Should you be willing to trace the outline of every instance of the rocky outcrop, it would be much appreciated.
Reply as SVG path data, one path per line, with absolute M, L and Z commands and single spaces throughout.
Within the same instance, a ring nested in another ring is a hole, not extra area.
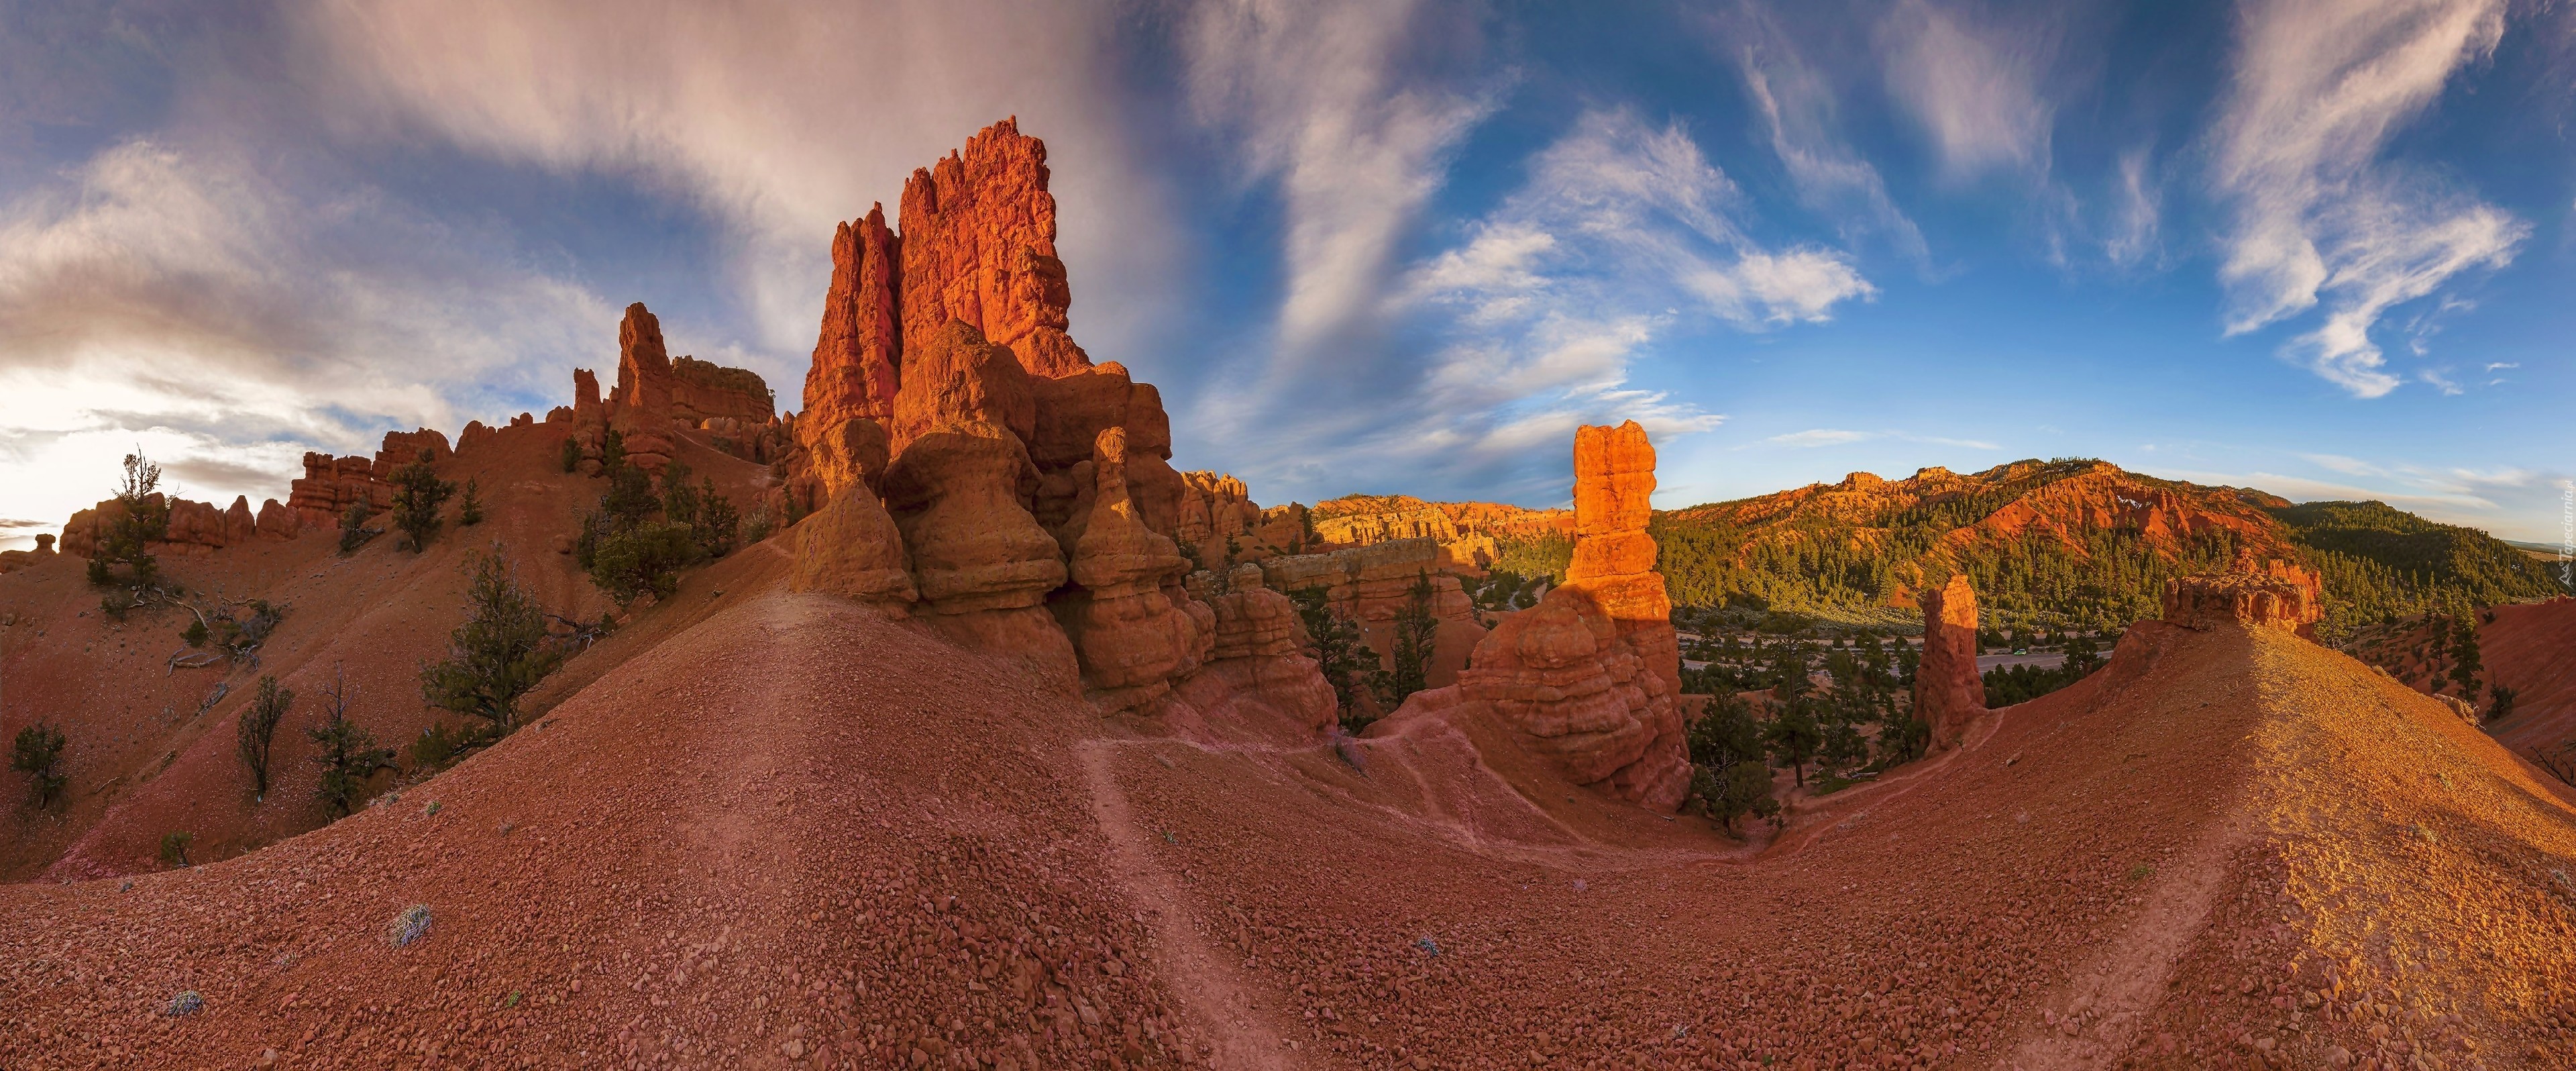
M 1500 558 L 1500 539 L 1573 535 L 1574 521 L 1572 510 L 1531 510 L 1514 506 L 1475 502 L 1434 503 L 1407 496 L 1351 495 L 1318 503 L 1312 511 L 1314 537 L 1332 546 L 1361 546 L 1399 539 L 1431 539 L 1440 545 L 1448 565 L 1468 569 L 1486 569 Z
M 392 487 L 376 481 L 374 460 L 360 456 L 335 457 L 327 453 L 307 452 L 302 459 L 307 475 L 291 481 L 288 505 L 297 512 L 301 528 L 336 527 L 343 512 L 353 503 L 364 502 L 371 513 L 391 507 Z
M 1506 618 L 1478 647 L 1456 686 L 1463 697 L 1521 733 L 1537 751 L 1554 759 L 1564 776 L 1578 784 L 1596 785 L 1656 810 L 1676 810 L 1686 794 L 1690 774 L 1676 692 L 1625 640 L 1609 611 L 1584 590 L 1569 585 L 1551 590 L 1538 607 Z
M 1174 534 L 1176 540 L 1196 551 L 1196 560 L 1201 567 L 1219 568 L 1229 561 L 1254 562 L 1273 557 L 1302 554 L 1306 549 L 1307 508 L 1296 503 L 1265 509 L 1250 499 L 1247 484 L 1229 474 L 1195 471 L 1180 474 L 1183 482 Z
M 1923 645 L 1913 689 L 1913 713 L 1930 728 L 1933 748 L 1945 748 L 1957 744 L 1972 721 L 1986 712 L 1985 696 L 1977 665 L 1978 617 L 1974 591 L 1965 575 L 1953 575 L 1942 587 L 1925 591 L 1918 596 L 1925 618 Z
M 1656 455 L 1644 429 L 1632 420 L 1616 428 L 1589 426 L 1578 428 L 1574 452 L 1576 540 L 1565 586 L 1587 591 L 1649 670 L 1664 678 L 1673 693 L 1679 694 L 1679 649 L 1666 584 L 1655 568 L 1657 548 L 1646 528 L 1651 516 L 1650 498 L 1655 486 Z
M 446 436 L 440 431 L 424 428 L 409 432 L 387 432 L 372 462 L 372 477 L 379 481 L 389 481 L 397 470 L 421 460 L 424 454 L 433 464 L 454 456 Z
M 917 170 L 906 184 L 900 204 L 901 332 L 908 338 L 958 319 L 976 327 L 989 341 L 1011 348 L 1031 374 L 1049 379 L 1090 367 L 1089 359 L 1067 334 L 1070 295 L 1065 269 L 1056 252 L 1056 203 L 1049 190 L 1044 143 L 1018 132 L 1015 117 L 989 127 L 969 139 L 964 148 L 929 168 Z
M 1068 579 L 1061 548 L 1028 510 L 1038 478 L 1023 441 L 1034 420 L 1027 378 L 1008 349 L 986 343 L 971 326 L 954 322 L 928 335 L 911 364 L 895 408 L 897 452 L 883 477 L 885 503 L 901 531 L 924 614 L 954 636 L 1024 655 L 1070 684 L 1077 670 L 1072 643 L 1043 606 L 1048 594 Z
M 1387 733 L 1407 733 L 1409 718 L 1489 719 L 1511 729 L 1531 750 L 1549 758 L 1569 781 L 1601 788 L 1655 810 L 1674 810 L 1687 795 L 1690 771 L 1678 701 L 1678 644 L 1655 564 L 1655 545 L 1644 529 L 1654 482 L 1654 453 L 1642 428 L 1632 422 L 1617 428 L 1579 427 L 1575 447 L 1577 541 L 1567 582 L 1548 591 L 1537 607 L 1509 616 L 1478 644 L 1455 686 L 1418 694 L 1385 723 Z
M 2259 560 L 2241 556 L 2227 572 L 2168 580 L 2162 595 L 2162 620 L 2201 632 L 2226 622 L 2281 629 L 2309 637 L 2324 611 L 2321 582 L 2315 573 L 2279 559 Z
M 256 516 L 255 527 L 261 536 L 274 539 L 289 539 L 299 534 L 302 526 L 299 512 L 273 499 L 264 501 Z
M 168 522 L 162 537 L 147 544 L 147 551 L 157 555 L 194 555 L 210 553 L 220 548 L 250 541 L 259 533 L 245 497 L 239 497 L 228 510 L 207 503 L 154 495 L 147 500 L 168 510 Z M 126 515 L 124 503 L 112 498 L 73 514 L 63 527 L 61 552 L 85 558 L 97 556 L 111 526 Z
M 804 409 L 797 424 L 797 444 L 807 452 L 811 477 L 826 496 L 871 479 L 851 452 L 855 445 L 864 450 L 867 438 L 851 439 L 851 422 L 864 420 L 879 429 L 892 418 L 900 379 L 899 239 L 887 229 L 880 204 L 861 219 L 839 225 L 832 247 L 833 273 L 804 390 Z M 880 433 L 873 444 L 880 454 L 885 446 Z
M 1426 580 L 1431 589 L 1431 611 L 1439 623 L 1428 684 L 1436 688 L 1452 682 L 1486 632 L 1456 576 L 1441 571 L 1441 550 L 1428 539 L 1395 541 L 1322 553 L 1269 558 L 1259 563 L 1265 586 L 1284 593 L 1321 587 L 1327 604 L 1359 625 L 1364 639 L 1382 656 L 1392 652 L 1394 620 L 1410 599 L 1415 585 Z
M 1136 709 L 1168 696 L 1172 682 L 1196 669 L 1210 654 L 1216 622 L 1213 610 L 1181 593 L 1178 583 L 1191 567 L 1170 539 L 1146 527 L 1127 489 L 1126 432 L 1113 426 L 1099 433 L 1089 468 L 1096 487 L 1081 520 L 1070 563 L 1071 587 L 1054 599 L 1055 613 L 1075 640 L 1086 693 L 1107 709 Z
M 790 590 L 815 591 L 846 596 L 896 613 L 905 612 L 918 597 L 900 530 L 873 493 L 835 495 L 822 510 L 800 523 L 794 530 L 794 562 L 790 577 Z
M 623 432 L 664 433 L 676 427 L 695 428 L 708 419 L 725 418 L 765 425 L 775 413 L 773 394 L 756 373 L 697 360 L 690 356 L 669 357 L 657 317 L 640 302 L 628 306 L 619 329 L 620 358 L 617 384 L 610 397 L 611 422 Z
M 1310 734 L 1333 724 L 1338 712 L 1337 699 L 1314 659 L 1305 654 L 1308 640 L 1294 604 L 1283 594 L 1263 587 L 1260 567 L 1243 562 L 1223 578 L 1204 570 L 1191 575 L 1191 589 L 1204 592 L 1204 603 L 1212 610 L 1214 639 L 1205 666 L 1178 684 L 1179 699 L 1212 718 L 1259 719 L 1262 724 Z

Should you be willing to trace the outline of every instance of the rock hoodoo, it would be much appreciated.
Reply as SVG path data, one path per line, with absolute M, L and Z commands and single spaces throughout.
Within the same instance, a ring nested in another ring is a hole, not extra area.
M 2321 582 L 2315 573 L 2279 559 L 2258 560 L 2242 555 L 2227 572 L 2169 579 L 2162 594 L 2162 617 L 2166 622 L 2201 631 L 2231 621 L 2254 627 L 2280 628 L 2306 637 L 2324 614 Z
M 1096 485 L 1071 555 L 1071 588 L 1054 598 L 1054 611 L 1076 640 L 1085 689 L 1102 705 L 1120 709 L 1142 706 L 1169 693 L 1172 681 L 1196 669 L 1208 656 L 1215 637 L 1216 616 L 1212 608 L 1187 597 L 1179 585 L 1191 565 L 1178 552 L 1172 540 L 1146 527 L 1126 487 L 1126 431 L 1113 426 L 1100 432 L 1090 468 Z
M 1965 575 L 1953 575 L 1942 588 L 1925 590 L 1918 596 L 1925 618 L 1924 640 L 1913 691 L 1913 712 L 1930 728 L 1934 748 L 1955 746 L 1972 720 L 1986 712 L 1983 684 L 1977 668 L 1978 622 L 1974 591 Z
M 1577 543 L 1568 582 L 1549 591 L 1536 608 L 1509 616 L 1478 644 L 1455 686 L 1422 693 L 1382 724 L 1384 733 L 1406 732 L 1411 718 L 1491 718 L 1514 730 L 1532 751 L 1549 757 L 1571 782 L 1595 786 L 1656 810 L 1675 810 L 1687 796 L 1690 771 L 1678 701 L 1678 643 L 1655 564 L 1656 546 L 1644 530 L 1653 485 L 1654 454 L 1643 429 L 1631 421 L 1618 428 L 1583 426 L 1576 439 Z
M 804 409 L 798 421 L 798 442 L 806 451 L 812 475 L 827 495 L 872 478 L 852 455 L 873 452 L 880 456 L 876 471 L 881 471 L 884 448 L 882 424 L 892 418 L 899 383 L 900 317 L 896 274 L 900 263 L 899 240 L 886 227 L 881 204 L 863 218 L 839 225 L 832 247 L 834 270 L 804 391 Z M 854 420 L 869 423 L 852 441 Z
M 1015 117 L 988 127 L 933 167 L 914 171 L 901 196 L 901 332 L 911 338 L 956 319 L 975 326 L 987 339 L 1011 349 L 1031 374 L 1051 378 L 1090 367 L 1089 359 L 1067 334 L 1070 293 L 1064 266 L 1056 253 L 1056 204 L 1049 190 L 1045 144 L 1019 132 Z
M 1266 509 L 1251 501 L 1246 483 L 1228 474 L 1196 471 L 1181 474 L 1185 485 L 1180 503 L 1176 539 L 1198 550 L 1198 565 L 1216 569 L 1231 556 L 1234 561 L 1245 562 L 1301 553 L 1305 550 L 1307 508 L 1295 503 Z

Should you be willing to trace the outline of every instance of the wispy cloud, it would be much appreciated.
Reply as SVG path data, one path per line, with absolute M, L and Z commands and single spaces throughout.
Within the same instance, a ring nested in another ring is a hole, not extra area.
M 1766 11 L 1748 2 L 1717 22 L 1726 56 L 1735 63 L 1760 122 L 1802 205 L 1832 219 L 1847 242 L 1871 235 L 1882 236 L 1894 249 L 1920 263 L 1928 259 L 1928 248 L 1918 226 L 1893 201 L 1877 168 L 1860 155 L 1841 132 L 1836 94 L 1825 73 L 1806 61 L 1790 38 Z
M 1281 357 L 1294 366 L 1329 355 L 1348 332 L 1369 326 L 1402 238 L 1444 179 L 1446 158 L 1459 139 L 1492 110 L 1485 96 L 1423 74 L 1419 20 L 1438 17 L 1413 1 L 1338 0 L 1317 4 L 1272 0 L 1218 0 L 1193 9 L 1185 31 L 1190 98 L 1201 120 L 1234 136 L 1248 174 L 1277 180 L 1285 203 L 1287 293 L 1278 313 L 1277 344 Z
M 302 449 L 358 450 L 384 427 L 459 427 L 468 415 L 500 419 L 578 360 L 608 347 L 616 309 L 575 283 L 509 264 L 500 238 L 419 214 L 366 188 L 304 189 L 239 156 L 133 139 L 0 208 L 0 429 L 0 469 L 9 472 L 10 508 L 60 516 L 99 500 L 121 454 L 139 445 L 168 462 L 173 487 L 195 497 L 282 496 Z
M 2505 265 L 2531 230 L 2526 223 L 2431 174 L 2380 159 L 2390 136 L 2432 103 L 2457 70 L 2492 53 L 2505 29 L 2505 0 L 2427 0 L 2423 2 L 2317 3 L 2304 0 L 2251 0 L 2241 12 L 2238 56 L 2213 140 L 2213 177 L 2217 192 L 2235 206 L 2221 277 L 2230 294 L 2228 333 L 2249 332 L 2325 303 L 2324 322 L 2289 342 L 2283 353 L 2359 397 L 2378 397 L 2400 385 L 2370 332 L 2391 307 L 2429 295 L 2463 271 Z
M 1957 181 L 1999 170 L 2044 172 L 2048 166 L 2054 108 L 2039 92 L 2038 81 L 2050 43 L 2033 25 L 1986 24 L 1957 11 L 1922 0 L 1901 0 L 1878 24 L 1877 37 L 1893 102 L 1915 120 L 1938 152 L 1946 175 Z
M 1106 53 L 1115 13 L 1099 3 L 1004 4 L 995 0 L 901 0 L 825 6 L 782 0 L 706 5 L 653 0 L 636 4 L 497 0 L 308 0 L 288 7 L 322 67 L 315 76 L 340 136 L 403 143 L 424 130 L 469 152 L 571 175 L 604 174 L 637 181 L 708 211 L 721 225 L 739 298 L 753 311 L 754 347 L 787 359 L 763 368 L 775 379 L 798 373 L 813 342 L 834 222 L 864 215 L 872 201 L 894 202 L 907 175 L 957 147 L 967 134 L 1011 114 L 1049 143 L 1055 193 L 1085 211 L 1065 214 L 1058 248 L 1085 294 L 1112 287 L 1138 295 L 1129 301 L 1076 303 L 1076 331 L 1113 352 L 1137 315 L 1154 313 L 1150 281 L 1171 252 L 1170 215 L 1125 135 Z

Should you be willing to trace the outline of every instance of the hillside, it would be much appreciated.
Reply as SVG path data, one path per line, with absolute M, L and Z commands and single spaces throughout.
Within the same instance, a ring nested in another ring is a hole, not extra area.
M 2563 594 L 2549 569 L 2481 531 L 2430 522 L 2379 503 L 2293 503 L 2258 491 L 2160 479 L 2091 460 L 2021 461 L 1964 476 L 1934 467 L 1894 482 L 1858 472 L 1839 482 L 1657 513 L 1655 529 L 1673 602 L 1682 606 L 1752 605 L 1838 619 L 1895 623 L 1908 617 L 1916 589 L 1960 571 L 1969 575 L 1998 624 L 2111 628 L 2151 614 L 2165 580 L 2223 566 L 2241 551 L 2302 561 L 2321 571 L 2329 597 L 2326 632 L 2339 635 L 2361 623 L 2453 604 L 2487 605 Z M 1506 539 L 1498 556 L 1528 570 L 1561 569 L 1564 544 Z
M 990 1066 L 1478 1067 L 1502 1045 L 1536 1063 L 1668 1067 L 1798 1056 L 1883 1066 L 2205 1066 L 2258 1050 L 2317 1067 L 2336 1049 L 2393 1060 L 2479 1051 L 2491 1067 L 2561 1067 L 2576 1051 L 2547 1017 L 2576 987 L 2567 954 L 2576 903 L 2548 874 L 2576 864 L 2576 811 L 2432 701 L 2274 629 L 2139 627 L 2095 679 L 2002 715 L 1959 752 L 1817 802 L 1767 847 L 1731 847 L 1695 817 L 1668 821 L 1550 781 L 1493 739 L 1373 738 L 1348 759 L 1287 725 L 1186 729 L 1106 720 L 1009 662 L 978 659 L 847 600 L 778 590 L 784 555 L 765 545 L 725 607 L 598 677 L 528 731 L 363 815 L 236 860 L 133 879 L 0 887 L 0 1058 L 41 1064 L 72 1051 L 185 1066 L 241 1065 L 273 1049 L 291 1066 L 381 1066 L 387 1055 L 545 1066 L 633 1060 L 869 1067 L 964 1055 Z M 411 903 L 434 913 L 425 941 L 391 948 L 385 926 Z M 159 1012 L 181 990 L 199 993 L 207 1010 L 181 1020 Z

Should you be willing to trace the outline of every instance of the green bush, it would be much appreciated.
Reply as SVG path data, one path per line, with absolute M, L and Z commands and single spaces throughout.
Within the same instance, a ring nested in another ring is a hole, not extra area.
M 158 583 L 157 562 L 148 545 L 165 537 L 170 516 L 169 501 L 157 491 L 162 469 L 138 451 L 123 458 L 123 477 L 112 493 L 120 510 L 100 535 L 100 544 L 88 564 L 88 580 L 101 587 L 119 584 L 115 570 L 120 564 L 128 569 L 127 585 L 149 589 Z
M 378 530 L 366 528 L 366 523 L 370 515 L 367 503 L 362 499 L 351 502 L 341 517 L 339 550 L 345 555 L 353 552 L 368 540 L 382 533 Z
M 21 729 L 15 736 L 11 764 L 12 769 L 30 774 L 32 787 L 40 808 L 50 805 L 68 781 L 61 770 L 62 756 L 67 740 L 60 730 L 42 722 Z
M 319 748 L 315 761 L 322 768 L 316 795 L 334 818 L 350 813 L 358 803 L 367 780 L 376 770 L 394 767 L 392 748 L 376 746 L 373 735 L 348 717 L 351 692 L 344 679 L 336 676 L 334 683 L 323 690 L 326 715 L 324 723 L 307 730 L 307 735 Z
M 693 529 L 684 523 L 648 522 L 598 539 L 589 570 L 594 582 L 622 606 L 648 594 L 658 599 L 667 598 L 677 590 L 680 572 L 697 561 L 700 552 Z
M 564 654 L 549 637 L 546 617 L 532 595 L 516 583 L 506 560 L 496 553 L 471 555 L 466 566 L 470 572 L 467 617 L 451 634 L 448 659 L 422 665 L 420 672 L 423 698 L 430 706 L 482 718 L 502 734 L 516 727 L 519 700 L 560 664 Z
M 460 507 L 459 520 L 460 525 L 469 527 L 479 525 L 485 518 L 484 507 L 479 495 L 478 481 L 470 478 L 464 486 Z
M 560 454 L 561 470 L 567 474 L 577 472 L 582 456 L 581 446 L 577 439 L 568 435 L 562 442 Z
M 438 476 L 433 468 L 431 452 L 423 449 L 415 462 L 396 471 L 391 482 L 395 490 L 392 510 L 393 524 L 407 535 L 411 549 L 416 553 L 425 552 L 426 545 L 442 525 L 440 510 L 444 502 L 456 492 L 457 485 Z
M 1745 760 L 1721 768 L 1702 765 L 1694 768 L 1692 787 L 1707 814 L 1731 833 L 1745 814 L 1767 817 L 1777 813 L 1780 804 L 1771 795 L 1771 769 L 1760 760 Z
M 187 856 L 187 848 L 193 838 L 189 832 L 178 831 L 165 834 L 160 843 L 160 858 L 164 863 L 174 867 L 184 868 L 191 865 Z
M 1381 660 L 1374 650 L 1367 646 L 1356 623 L 1329 604 L 1327 588 L 1315 586 L 1288 593 L 1299 614 L 1321 672 L 1336 694 L 1341 726 L 1355 733 L 1375 719 L 1360 706 L 1361 685 L 1380 670 Z

